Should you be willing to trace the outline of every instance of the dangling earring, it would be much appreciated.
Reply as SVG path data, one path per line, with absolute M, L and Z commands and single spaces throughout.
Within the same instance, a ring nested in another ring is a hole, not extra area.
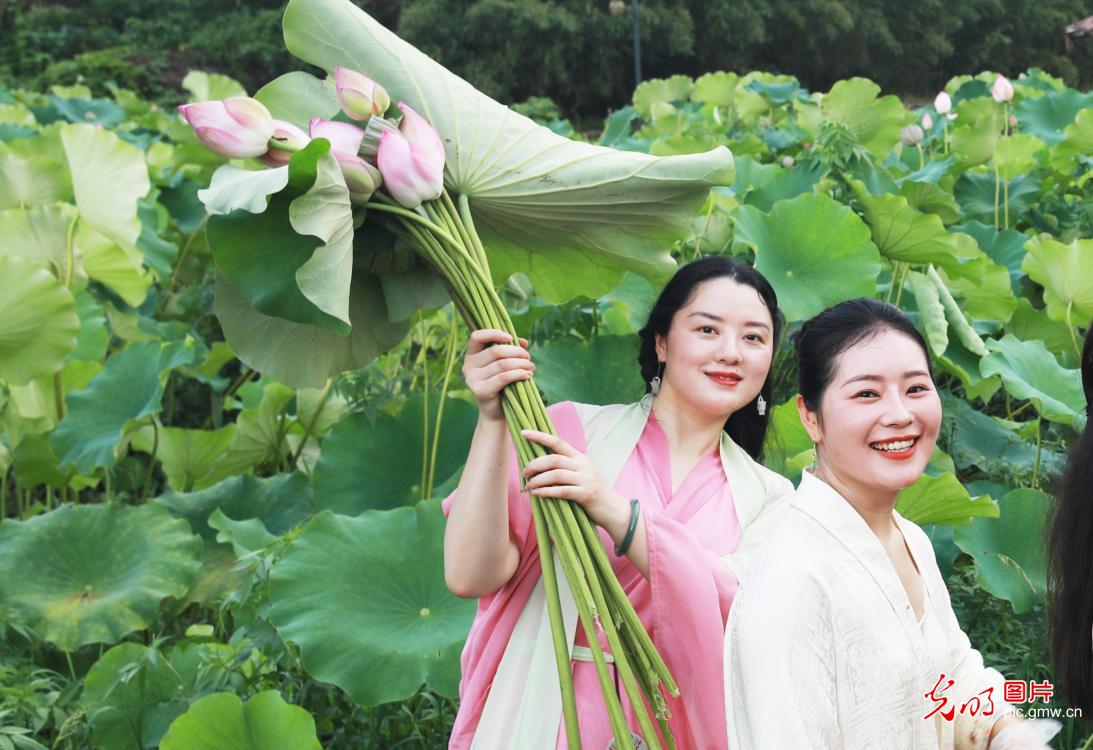
M 649 381 L 649 390 L 640 400 L 641 405 L 646 414 L 651 410 L 653 399 L 659 392 L 662 380 L 661 376 L 664 366 L 663 362 L 659 364 L 658 374 Z
M 757 399 L 757 411 L 760 416 L 765 416 L 767 409 L 767 405 L 766 401 L 762 395 L 759 395 Z

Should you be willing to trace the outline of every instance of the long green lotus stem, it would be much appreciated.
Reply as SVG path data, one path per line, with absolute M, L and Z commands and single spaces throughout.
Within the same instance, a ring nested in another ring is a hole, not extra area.
M 616 673 L 624 687 L 645 740 L 651 748 L 674 747 L 663 690 L 678 696 L 677 686 L 616 577 L 595 526 L 579 506 L 564 500 L 530 497 L 562 696 L 563 715 L 569 748 L 579 749 L 581 745 L 572 677 L 572 665 L 562 619 L 559 584 L 554 567 L 552 544 L 576 604 L 579 620 L 587 636 L 617 748 L 633 748 L 630 732 L 599 638 L 602 631 L 614 657 Z M 518 342 L 517 332 L 492 282 L 484 246 L 476 232 L 466 196 L 460 196 L 456 204 L 446 192 L 436 201 L 429 202 L 415 213 L 378 194 L 368 205 L 388 215 L 395 224 L 394 230 L 418 251 L 427 265 L 441 276 L 459 313 L 471 328 L 496 328 L 507 332 Z M 530 428 L 556 435 L 538 390 L 531 381 L 518 381 L 502 390 L 503 411 L 521 467 L 551 451 L 522 437 L 521 429 Z M 660 732 L 648 713 L 647 705 L 652 707 Z

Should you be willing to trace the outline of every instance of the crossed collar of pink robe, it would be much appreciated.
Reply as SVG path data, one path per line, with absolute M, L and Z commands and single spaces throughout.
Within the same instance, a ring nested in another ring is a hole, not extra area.
M 720 558 L 736 549 L 740 534 L 740 525 L 719 451 L 715 450 L 700 459 L 673 494 L 667 438 L 652 413 L 636 446 L 613 486 L 625 498 L 639 498 L 647 527 L 650 571 L 648 581 L 626 558 L 613 555 L 613 542 L 601 528 L 600 535 L 619 580 L 679 686 L 680 696 L 669 701 L 670 723 L 679 748 L 726 748 L 727 738 L 724 709 L 723 650 L 725 623 L 739 580 Z M 540 577 L 541 567 L 528 497 L 520 492 L 516 457 L 510 446 L 508 488 L 509 530 L 521 553 L 517 572 L 500 590 L 479 600 L 477 613 L 462 654 L 461 702 L 449 748 L 470 748 L 493 679 L 521 611 Z M 583 746 L 595 750 L 607 747 L 613 737 L 593 663 L 574 661 L 574 683 Z M 573 402 L 563 402 L 550 407 L 549 413 L 559 435 L 582 453 L 587 450 L 582 423 Z M 624 690 L 620 698 L 632 730 L 638 728 Z M 588 645 L 585 633 L 578 627 L 575 645 Z M 567 747 L 564 728 L 559 729 L 556 747 Z M 455 492 L 443 502 L 446 513 L 456 499 Z

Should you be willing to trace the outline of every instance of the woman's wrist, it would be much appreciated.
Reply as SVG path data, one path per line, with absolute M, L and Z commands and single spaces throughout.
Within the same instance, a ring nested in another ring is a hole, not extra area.
M 616 546 L 622 543 L 627 533 L 631 518 L 631 506 L 630 502 L 617 493 L 613 491 L 610 508 L 604 523 L 600 524 L 608 534 Z

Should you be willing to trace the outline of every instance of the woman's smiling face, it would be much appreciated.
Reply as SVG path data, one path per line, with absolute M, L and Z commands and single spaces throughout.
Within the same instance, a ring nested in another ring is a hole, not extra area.
M 675 313 L 667 337 L 657 336 L 657 354 L 664 366 L 662 392 L 669 391 L 674 402 L 691 404 L 701 414 L 726 418 L 756 398 L 770 370 L 773 351 L 773 323 L 770 311 L 755 288 L 726 277 L 709 280 L 696 287 L 691 299 Z
M 843 484 L 860 492 L 890 495 L 914 483 L 922 474 L 935 446 L 942 418 L 941 403 L 930 374 L 925 353 L 919 344 L 905 334 L 886 328 L 850 347 L 837 358 L 834 373 L 822 396 L 818 414 L 807 409 L 799 399 L 799 409 L 806 428 L 819 450 L 821 470 L 833 473 Z

